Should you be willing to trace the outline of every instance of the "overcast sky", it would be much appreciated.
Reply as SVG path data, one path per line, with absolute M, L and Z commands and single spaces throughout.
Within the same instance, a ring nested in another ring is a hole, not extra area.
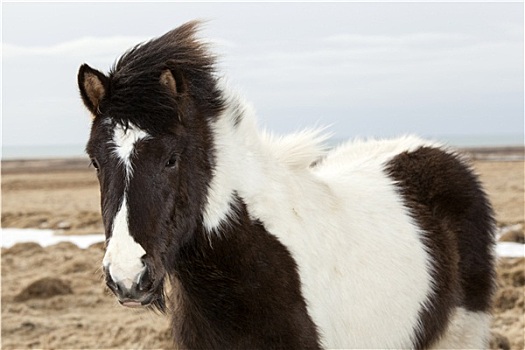
M 106 72 L 120 54 L 137 43 L 159 35 L 189 20 L 199 18 L 209 20 L 200 35 L 212 42 L 220 56 L 219 67 L 232 86 L 256 107 L 261 125 L 281 134 L 311 125 L 331 124 L 337 138 L 374 136 L 381 137 L 412 133 L 434 137 L 524 134 L 523 3 L 198 3 L 3 3 L 2 14 L 2 112 L 4 145 L 84 144 L 88 138 L 90 119 L 80 100 L 76 83 L 77 68 L 84 62 Z

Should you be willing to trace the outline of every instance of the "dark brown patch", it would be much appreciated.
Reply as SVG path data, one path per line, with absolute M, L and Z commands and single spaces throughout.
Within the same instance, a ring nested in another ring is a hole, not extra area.
M 435 148 L 423 147 L 415 151 L 399 154 L 386 164 L 386 173 L 397 182 L 399 191 L 417 224 L 425 233 L 424 243 L 433 259 L 434 265 L 433 279 L 435 284 L 434 293 L 420 311 L 421 329 L 416 335 L 415 348 L 423 348 L 430 346 L 443 332 L 447 325 L 452 309 L 459 306 L 471 311 L 489 312 L 495 288 L 495 262 L 492 254 L 494 241 L 494 229 L 495 225 L 492 208 L 477 178 L 467 166 L 456 156 Z
M 268 233 L 260 222 L 251 220 L 242 201 L 237 199 L 237 217 L 218 232 L 210 235 L 202 231 L 195 233 L 191 240 L 180 249 L 173 261 L 175 265 L 172 277 L 176 292 L 175 308 L 173 316 L 174 339 L 181 348 L 210 349 L 320 349 L 319 342 L 315 325 L 307 313 L 306 304 L 301 294 L 300 281 L 295 262 L 286 248 L 274 237 Z

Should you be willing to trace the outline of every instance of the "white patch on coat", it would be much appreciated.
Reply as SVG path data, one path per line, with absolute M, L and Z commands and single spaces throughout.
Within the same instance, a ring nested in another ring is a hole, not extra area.
M 148 138 L 149 136 L 146 132 L 140 129 L 130 122 L 127 128 L 119 124 L 115 127 L 112 141 L 113 151 L 114 153 L 122 163 L 124 165 L 126 173 L 126 181 L 129 182 L 133 174 L 133 169 L 131 159 L 136 143 L 141 140 Z
M 205 229 L 209 232 L 217 232 L 220 225 L 226 222 L 233 213 L 231 205 L 237 177 L 231 177 L 232 169 L 227 166 L 236 162 L 249 166 L 250 160 L 250 154 L 245 154 L 243 149 L 238 149 L 235 144 L 237 140 L 235 136 L 237 132 L 232 126 L 234 122 L 232 118 L 240 113 L 245 116 L 253 113 L 250 106 L 246 103 L 242 103 L 235 97 L 231 97 L 233 102 L 228 104 L 228 109 L 217 122 L 212 127 L 215 148 L 217 151 L 215 154 L 215 161 L 217 165 L 213 170 L 211 182 L 208 187 L 207 200 L 203 213 L 203 222 Z M 247 122 L 243 120 L 239 126 L 243 125 Z
M 255 189 L 261 190 L 264 182 L 259 182 L 259 175 L 264 170 L 260 168 L 259 158 L 264 157 L 266 161 L 273 162 L 277 160 L 275 172 L 282 166 L 300 170 L 304 170 L 327 154 L 327 147 L 323 144 L 331 135 L 323 133 L 324 129 L 316 130 L 305 130 L 296 134 L 277 137 L 269 133 L 258 134 L 256 130 L 255 113 L 252 106 L 237 95 L 226 96 L 229 101 L 227 110 L 212 125 L 215 150 L 215 158 L 216 166 L 213 171 L 211 182 L 208 189 L 207 202 L 203 212 L 204 226 L 208 232 L 216 232 L 233 214 L 231 206 L 234 192 L 240 180 L 246 186 L 251 186 Z M 235 121 L 234 116 L 242 113 L 243 117 L 238 126 L 232 127 Z
M 489 314 L 482 312 L 477 312 L 469 311 L 463 308 L 455 308 L 449 324 L 440 340 L 430 347 L 433 349 L 487 349 L 489 345 L 490 327 L 492 318 Z
M 133 167 L 131 159 L 133 153 L 137 142 L 149 137 L 147 133 L 130 123 L 126 129 L 121 124 L 115 127 L 112 141 L 114 149 L 114 153 L 118 158 L 120 162 L 124 165 L 125 179 L 124 191 L 121 205 L 113 221 L 112 232 L 103 261 L 103 266 L 109 269 L 110 275 L 114 282 L 119 282 L 123 283 L 125 287 L 130 288 L 133 282 L 137 283 L 144 270 L 144 266 L 141 259 L 146 253 L 142 246 L 136 242 L 130 233 L 128 215 L 127 194 L 129 183 L 133 175 Z
M 230 104 L 239 104 L 229 108 L 212 125 L 216 163 L 208 194 L 204 215 L 204 225 L 211 234 L 228 221 L 233 193 L 237 192 L 247 205 L 250 215 L 262 221 L 266 229 L 289 249 L 298 265 L 302 286 L 309 313 L 320 332 L 323 348 L 413 348 L 412 340 L 420 322 L 419 312 L 432 294 L 432 259 L 422 241 L 423 232 L 418 228 L 398 193 L 396 185 L 384 172 L 384 164 L 401 152 L 415 150 L 422 146 L 436 146 L 432 143 L 410 136 L 392 140 L 349 142 L 327 153 L 318 133 L 290 136 L 286 142 L 257 132 L 253 111 L 237 98 L 230 96 Z M 234 117 L 239 108 L 245 109 L 240 123 L 234 125 Z

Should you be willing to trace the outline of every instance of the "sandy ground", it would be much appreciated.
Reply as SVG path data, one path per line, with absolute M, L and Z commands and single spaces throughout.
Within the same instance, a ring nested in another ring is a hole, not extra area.
M 2 349 L 113 348 L 170 348 L 167 317 L 145 310 L 132 310 L 121 307 L 104 287 L 100 266 L 103 254 L 102 244 L 97 244 L 83 250 L 70 243 L 62 243 L 45 248 L 33 243 L 20 243 L 8 249 L 2 248 L 1 263 Z M 88 160 L 31 162 L 2 162 L 2 227 L 53 228 L 65 234 L 102 233 L 100 217 L 98 184 L 93 170 L 87 168 Z M 524 161 L 492 161 L 482 154 L 473 162 L 495 207 L 499 227 L 511 227 L 502 239 L 523 242 L 524 206 Z M 504 258 L 498 263 L 499 290 L 494 303 L 493 337 L 490 347 L 506 349 L 524 349 L 524 308 L 525 260 Z

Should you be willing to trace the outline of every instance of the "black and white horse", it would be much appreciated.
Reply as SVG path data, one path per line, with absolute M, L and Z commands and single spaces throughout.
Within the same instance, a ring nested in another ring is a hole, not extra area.
M 174 342 L 182 348 L 251 349 L 354 348 L 481 348 L 488 345 L 491 299 L 494 292 L 494 222 L 492 210 L 476 176 L 458 155 L 440 146 L 414 137 L 362 142 L 348 142 L 330 151 L 322 144 L 327 138 L 319 131 L 307 131 L 279 138 L 257 130 L 253 110 L 241 99 L 226 89 L 216 75 L 214 57 L 195 34 L 199 24 L 191 22 L 126 52 L 106 75 L 83 64 L 77 77 L 83 101 L 94 117 L 87 150 L 100 180 L 102 212 L 107 241 L 103 265 L 108 285 L 122 305 L 133 307 L 152 305 L 171 314 Z

